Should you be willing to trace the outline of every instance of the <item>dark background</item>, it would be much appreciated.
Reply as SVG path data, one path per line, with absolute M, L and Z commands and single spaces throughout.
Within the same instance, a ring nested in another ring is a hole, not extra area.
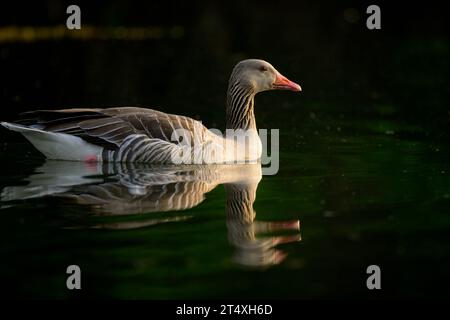
M 448 139 L 449 110 L 448 105 L 448 75 L 449 65 L 448 19 L 443 2 L 431 1 L 420 3 L 399 1 L 395 4 L 384 1 L 284 1 L 280 2 L 248 1 L 213 2 L 209 1 L 160 2 L 146 1 L 95 1 L 69 2 L 50 0 L 31 2 L 17 1 L 2 8 L 0 15 L 0 26 L 64 26 L 68 15 L 64 12 L 68 4 L 78 3 L 82 10 L 82 26 L 115 27 L 157 27 L 164 31 L 156 38 L 137 41 L 124 39 L 69 39 L 30 41 L 0 41 L 0 103 L 2 120 L 13 120 L 19 112 L 38 108 L 97 107 L 129 105 L 146 106 L 203 119 L 208 126 L 223 127 L 225 94 L 228 77 L 234 64 L 242 59 L 252 57 L 266 59 L 285 75 L 303 86 L 301 109 L 283 108 L 278 95 L 261 95 L 257 117 L 259 126 L 280 127 L 284 119 L 264 116 L 274 112 L 265 106 L 279 104 L 277 112 L 296 113 L 309 110 L 394 119 L 417 125 L 423 129 L 409 134 L 431 136 L 437 139 Z M 382 30 L 366 29 L 366 9 L 369 4 L 378 4 L 381 8 Z M 176 37 L 170 31 L 176 29 Z
M 41 108 L 145 106 L 202 119 L 208 127 L 224 128 L 226 83 L 233 67 L 242 58 L 268 59 L 281 73 L 302 86 L 303 93 L 275 92 L 257 95 L 255 110 L 258 128 L 280 128 L 280 172 L 275 176 L 262 177 L 255 206 L 261 221 L 298 219 L 302 222 L 302 242 L 281 247 L 291 253 L 286 263 L 263 272 L 249 272 L 229 264 L 232 249 L 227 242 L 224 215 L 225 191 L 219 188 L 207 195 L 206 203 L 189 211 L 196 221 L 121 233 L 79 229 L 69 231 L 64 228 L 89 219 L 85 208 L 59 207 L 43 199 L 22 202 L 22 206 L 2 206 L 2 245 L 0 255 L 6 261 L 0 273 L 5 294 L 24 297 L 67 297 L 64 268 L 76 258 L 90 268 L 88 287 L 82 293 L 96 297 L 178 298 L 207 297 L 261 297 L 265 298 L 320 297 L 377 297 L 365 287 L 365 267 L 377 263 L 383 268 L 382 297 L 448 297 L 449 243 L 450 137 L 448 12 L 443 2 L 381 1 L 232 1 L 222 2 L 82 1 L 17 1 L 0 4 L 0 120 L 13 121 L 20 112 Z M 38 174 L 44 158 L 19 135 L 0 128 L 1 186 L 26 185 L 28 176 Z M 82 31 L 65 31 L 67 4 L 79 4 L 82 12 Z M 365 10 L 370 3 L 381 6 L 381 30 L 367 30 Z M 63 28 L 62 37 L 38 39 L 35 33 L 43 27 Z M 149 36 L 136 37 L 142 30 L 151 32 Z

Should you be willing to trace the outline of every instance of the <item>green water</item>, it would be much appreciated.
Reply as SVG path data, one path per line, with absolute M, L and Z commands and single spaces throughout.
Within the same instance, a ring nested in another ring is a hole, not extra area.
M 2 201 L 0 230 L 1 238 L 1 272 L 3 289 L 13 296 L 36 298 L 106 297 L 121 298 L 225 298 L 402 297 L 449 296 L 445 283 L 450 265 L 450 241 L 447 234 L 450 224 L 450 149 L 447 145 L 430 141 L 420 136 L 420 128 L 406 127 L 400 123 L 329 115 L 305 113 L 305 127 L 290 133 L 288 120 L 280 138 L 281 149 L 279 174 L 272 176 L 263 176 L 259 183 L 254 204 L 257 218 L 251 223 L 267 222 L 300 221 L 300 230 L 269 231 L 253 234 L 248 245 L 264 239 L 272 241 L 269 247 L 258 251 L 242 250 L 230 238 L 231 227 L 227 223 L 225 187 L 219 185 L 206 194 L 203 202 L 187 210 L 163 212 L 146 212 L 146 206 L 120 211 L 115 203 L 99 214 L 98 206 L 74 204 L 54 196 L 37 197 L 24 200 Z M 75 176 L 83 178 L 72 187 L 70 182 L 53 181 L 42 175 L 59 164 L 47 164 L 33 151 L 24 158 L 19 155 L 31 146 L 24 143 L 3 143 L 2 153 L 11 155 L 1 160 L 4 170 L 0 181 L 3 187 L 25 187 L 32 179 L 36 185 L 29 190 L 31 195 L 55 192 L 53 187 L 65 185 L 55 193 L 83 193 L 90 187 L 118 180 L 114 174 L 103 175 L 95 173 L 58 172 L 55 177 Z M 66 267 L 72 264 L 78 264 L 82 271 L 82 290 L 73 292 L 66 289 Z M 382 291 L 373 292 L 366 288 L 366 268 L 373 263 L 381 267 Z M 132 175 L 157 169 L 145 168 L 127 172 Z M 255 254 L 259 255 L 250 266 L 246 262 Z M 273 243 L 274 239 L 285 239 L 284 243 Z M 1 200 L 8 200 L 4 188 Z M 142 213 L 130 214 L 141 209 Z

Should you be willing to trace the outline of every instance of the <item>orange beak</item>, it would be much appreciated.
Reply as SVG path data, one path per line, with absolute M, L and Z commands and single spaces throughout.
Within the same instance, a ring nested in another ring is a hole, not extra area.
M 298 91 L 302 91 L 301 86 L 296 83 L 292 81 L 291 81 L 279 73 L 277 71 L 275 82 L 274 80 L 273 87 L 275 89 L 283 90 Z

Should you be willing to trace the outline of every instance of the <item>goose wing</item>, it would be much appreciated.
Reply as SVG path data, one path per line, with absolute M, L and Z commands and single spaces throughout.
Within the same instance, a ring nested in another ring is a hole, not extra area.
M 84 109 L 40 110 L 23 113 L 19 123 L 41 129 L 47 131 L 64 133 L 77 136 L 89 142 L 111 150 L 117 149 L 124 141 L 129 136 L 135 134 L 144 135 L 151 139 L 157 139 L 171 143 L 177 140 L 181 129 L 190 138 L 191 144 L 198 142 L 202 143 L 210 137 L 210 132 L 198 121 L 188 117 L 169 114 L 150 109 L 133 107 L 119 107 L 121 108 L 97 109 Z

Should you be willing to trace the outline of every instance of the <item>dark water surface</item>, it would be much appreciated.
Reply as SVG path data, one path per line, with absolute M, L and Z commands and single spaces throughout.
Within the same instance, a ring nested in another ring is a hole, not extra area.
M 40 160 L 33 154 L 25 158 L 17 156 L 31 147 L 24 143 L 3 143 L 2 154 L 13 155 L 2 161 L 1 245 L 3 287 L 14 296 L 37 297 L 70 297 L 74 295 L 65 288 L 67 265 L 76 264 L 82 268 L 82 297 L 151 298 L 240 297 L 380 297 L 399 296 L 403 297 L 448 296 L 447 288 L 438 286 L 440 282 L 448 278 L 450 245 L 448 237 L 450 197 L 450 151 L 447 145 L 398 137 L 402 127 L 391 122 L 392 132 L 376 132 L 377 123 L 363 120 L 354 121 L 334 120 L 329 116 L 316 127 L 317 118 L 311 119 L 301 135 L 282 134 L 281 168 L 277 176 L 263 176 L 258 186 L 259 175 L 252 166 L 237 174 L 242 181 L 222 187 L 219 176 L 234 168 L 189 168 L 112 166 L 103 169 L 89 164 Z M 226 209 L 232 205 L 233 194 L 256 189 L 255 220 L 250 217 L 252 211 L 244 206 L 233 210 L 242 214 L 239 219 Z M 372 264 L 380 265 L 382 272 L 382 293 L 369 292 L 366 287 L 366 267 Z M 171 203 L 155 202 L 163 192 L 174 196 Z M 351 132 L 361 126 L 375 129 L 356 136 Z M 188 210 L 160 212 L 180 208 L 184 205 L 194 205 Z M 76 195 L 85 195 L 84 204 L 76 204 Z M 297 219 L 301 230 L 297 230 Z

